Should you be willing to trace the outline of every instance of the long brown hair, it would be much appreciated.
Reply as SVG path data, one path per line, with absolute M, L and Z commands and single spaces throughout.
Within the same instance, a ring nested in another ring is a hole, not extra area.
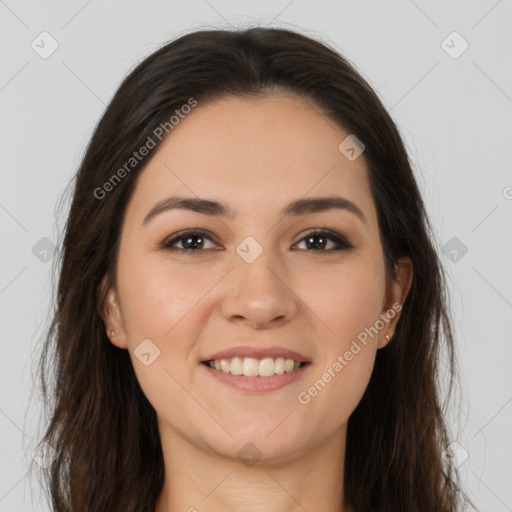
M 107 338 L 101 314 L 106 289 L 115 285 L 116 261 L 124 213 L 139 176 L 153 153 L 127 170 L 119 181 L 111 178 L 121 168 L 175 112 L 193 98 L 200 105 L 225 95 L 256 96 L 274 89 L 306 97 L 343 128 L 364 142 L 371 190 L 376 207 L 388 278 L 393 278 L 394 262 L 401 256 L 409 256 L 413 264 L 413 281 L 392 341 L 377 353 L 374 370 L 363 398 L 349 419 L 345 466 L 344 498 L 347 511 L 455 512 L 466 500 L 455 468 L 443 462 L 442 452 L 451 442 L 440 397 L 439 370 L 443 361 L 448 367 L 450 393 L 457 373 L 445 278 L 425 208 L 399 131 L 374 91 L 350 63 L 328 45 L 291 30 L 255 27 L 241 30 L 202 30 L 184 35 L 160 48 L 135 67 L 121 84 L 96 127 L 72 185 L 74 189 L 60 254 L 54 312 L 44 340 L 39 365 L 42 395 L 49 419 L 40 442 L 52 447 L 51 460 L 43 475 L 54 512 L 112 512 L 153 511 L 164 481 L 164 465 L 155 412 L 139 386 L 128 352 L 115 347 Z M 99 286 L 104 277 L 108 286 Z

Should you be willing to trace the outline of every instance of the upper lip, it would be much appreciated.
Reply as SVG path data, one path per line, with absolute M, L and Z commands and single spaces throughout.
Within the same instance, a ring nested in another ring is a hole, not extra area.
M 235 357 L 241 357 L 239 358 L 249 357 L 257 359 L 272 358 L 282 357 L 292 359 L 299 362 L 311 362 L 310 358 L 293 350 L 282 347 L 269 347 L 265 348 L 261 347 L 241 346 L 235 346 L 216 352 L 206 358 L 202 362 L 213 360 L 227 359 Z

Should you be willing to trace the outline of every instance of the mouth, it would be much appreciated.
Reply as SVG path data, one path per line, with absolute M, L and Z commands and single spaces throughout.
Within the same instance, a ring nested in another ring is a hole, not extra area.
M 276 391 L 289 385 L 302 378 L 312 363 L 283 357 L 258 359 L 247 357 L 234 357 L 203 361 L 200 366 L 217 381 L 246 394 L 256 395 Z
M 281 375 L 294 372 L 310 364 L 308 361 L 301 361 L 290 358 L 280 357 L 267 357 L 260 359 L 252 357 L 233 357 L 229 358 L 212 359 L 201 362 L 202 364 L 217 371 L 236 376 L 269 378 L 277 375 Z
M 201 362 L 200 366 L 205 368 L 206 372 L 223 385 L 227 385 L 239 391 L 250 394 L 257 394 L 275 391 L 289 385 L 302 378 L 312 364 L 311 359 L 295 351 L 278 347 L 268 348 L 244 346 L 240 346 L 221 351 L 210 355 Z

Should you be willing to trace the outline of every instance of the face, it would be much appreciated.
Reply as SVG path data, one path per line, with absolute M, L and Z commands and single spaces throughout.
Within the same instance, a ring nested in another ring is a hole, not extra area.
M 350 160 L 337 148 L 349 134 L 307 101 L 294 97 L 274 95 L 248 100 L 230 97 L 205 105 L 199 105 L 176 126 L 143 171 L 125 213 L 118 258 L 116 290 L 111 288 L 104 315 L 108 335 L 115 330 L 112 343 L 128 350 L 141 387 L 157 413 L 160 431 L 168 440 L 236 459 L 247 450 L 264 461 L 283 460 L 313 450 L 334 436 L 342 436 L 348 419 L 363 395 L 373 368 L 376 351 L 387 343 L 386 335 L 392 336 L 411 276 L 409 266 L 386 288 L 385 269 L 375 205 L 371 196 L 364 155 Z M 171 204 L 155 209 L 163 201 L 176 197 L 214 201 L 220 205 Z M 306 201 L 327 197 L 339 200 L 336 206 L 325 208 L 325 204 Z M 305 203 L 284 214 L 288 206 L 299 199 Z

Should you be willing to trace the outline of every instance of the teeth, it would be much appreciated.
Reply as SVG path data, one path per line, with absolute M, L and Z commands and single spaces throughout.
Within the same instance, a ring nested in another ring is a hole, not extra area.
M 229 360 L 223 360 L 227 362 L 227 369 L 226 371 L 223 367 L 222 370 L 227 373 L 229 373 L 230 372 L 235 375 L 242 375 L 243 373 L 243 361 L 242 359 L 238 357 L 233 357 L 230 362 Z
M 281 357 L 279 357 L 275 359 L 274 372 L 279 375 L 280 375 L 285 373 L 285 358 Z
M 263 377 L 267 377 L 275 375 L 280 375 L 294 371 L 299 368 L 301 363 L 292 359 L 280 357 L 275 358 L 266 358 L 259 360 L 255 358 L 245 357 L 246 358 L 235 357 L 228 359 L 222 359 L 208 362 L 209 366 L 214 369 L 235 375 L 242 375 L 250 377 L 258 376 Z
M 258 374 L 259 376 L 264 377 L 270 376 L 274 375 L 275 371 L 275 363 L 273 358 L 266 358 L 259 361 Z

